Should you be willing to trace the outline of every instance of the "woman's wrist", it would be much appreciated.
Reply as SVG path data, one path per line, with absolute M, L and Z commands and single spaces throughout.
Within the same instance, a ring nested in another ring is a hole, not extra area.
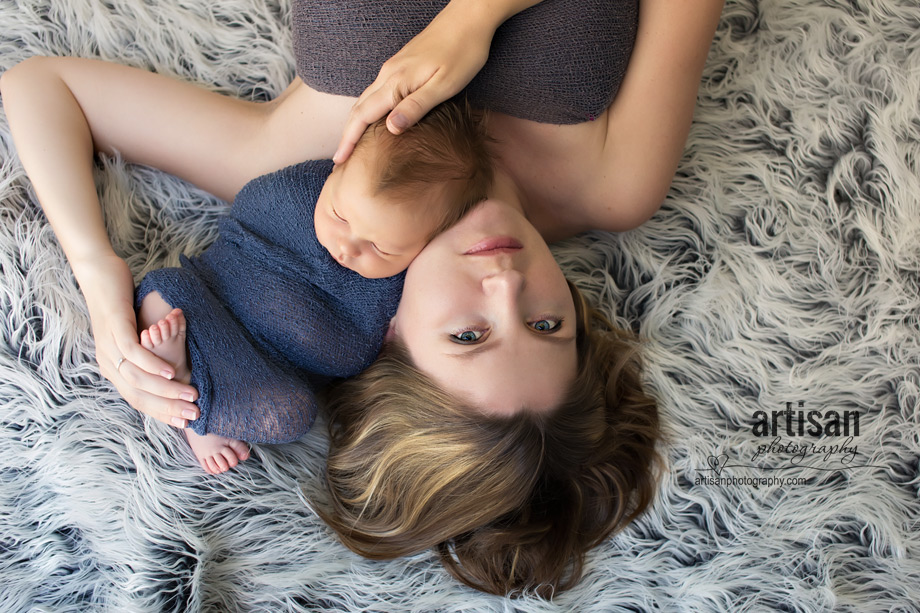
M 526 9 L 539 3 L 542 0 L 451 0 L 441 13 L 456 11 L 457 16 L 467 20 L 479 27 L 488 27 L 493 32 L 509 18 Z
M 134 284 L 133 277 L 126 263 L 113 250 L 109 249 L 92 254 L 86 254 L 78 258 L 69 258 L 70 265 L 81 291 L 88 302 L 99 302 L 104 304 L 116 298 L 123 299 L 122 292 L 133 290 Z
M 105 248 L 101 246 L 98 250 L 86 251 L 79 254 L 68 254 L 68 260 L 75 275 L 78 279 L 84 273 L 97 270 L 100 264 L 104 263 L 111 262 L 115 259 L 121 259 L 114 251 L 111 247 Z

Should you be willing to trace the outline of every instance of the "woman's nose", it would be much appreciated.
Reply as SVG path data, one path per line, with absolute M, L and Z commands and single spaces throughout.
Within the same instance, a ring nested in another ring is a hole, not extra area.
M 483 290 L 486 295 L 491 297 L 500 295 L 510 298 L 516 298 L 524 287 L 525 281 L 523 274 L 517 270 L 511 269 L 484 277 L 482 281 Z

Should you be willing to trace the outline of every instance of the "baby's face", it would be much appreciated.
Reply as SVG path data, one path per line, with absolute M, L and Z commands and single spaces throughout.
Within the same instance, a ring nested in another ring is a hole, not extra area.
M 362 155 L 356 155 L 335 169 L 324 184 L 315 209 L 314 222 L 317 239 L 337 262 L 367 278 L 379 278 L 391 276 L 403 271 L 424 247 L 434 226 L 433 215 L 419 215 L 418 206 L 406 206 L 372 196 L 371 170 Z

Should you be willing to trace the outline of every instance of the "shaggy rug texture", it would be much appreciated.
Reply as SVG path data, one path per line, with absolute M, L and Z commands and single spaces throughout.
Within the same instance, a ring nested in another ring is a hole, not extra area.
M 677 176 L 661 211 L 640 229 L 619 235 L 591 233 L 555 247 L 567 273 L 617 322 L 646 338 L 647 382 L 659 399 L 668 438 L 662 449 L 668 463 L 651 512 L 591 552 L 583 582 L 551 600 L 499 598 L 471 591 L 449 577 L 430 552 L 389 562 L 370 562 L 348 552 L 309 508 L 325 496 L 320 478 L 327 441 L 323 422 L 297 444 L 255 447 L 254 458 L 225 476 L 205 476 L 176 431 L 135 413 L 98 373 L 84 300 L 17 159 L 4 116 L 0 116 L 0 608 L 4 611 L 582 611 L 916 611 L 920 598 L 920 372 L 920 7 L 915 0 L 728 0 L 705 70 L 695 120 Z M 293 75 L 288 0 L 0 0 L 0 72 L 35 54 L 58 54 L 105 58 L 178 76 L 235 96 L 264 100 L 279 94 Z M 98 184 L 114 243 L 139 278 L 149 269 L 177 263 L 179 253 L 199 251 L 211 241 L 224 204 L 163 173 L 110 160 L 99 164 Z

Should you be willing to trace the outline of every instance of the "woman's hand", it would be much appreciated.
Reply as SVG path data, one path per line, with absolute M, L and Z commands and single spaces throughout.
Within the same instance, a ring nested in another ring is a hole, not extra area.
M 367 126 L 388 114 L 387 125 L 390 132 L 398 134 L 413 125 L 435 106 L 460 92 L 475 76 L 487 61 L 492 39 L 497 28 L 509 17 L 529 6 L 537 3 L 533 0 L 452 0 L 432 21 L 425 29 L 411 40 L 395 55 L 384 63 L 377 78 L 363 93 L 353 107 L 334 158 L 335 163 L 342 163 L 348 158 Z
M 152 417 L 170 425 L 183 428 L 199 416 L 198 408 L 193 402 L 198 399 L 195 387 L 172 380 L 175 368 L 140 345 L 133 302 L 134 282 L 127 264 L 120 258 L 113 254 L 74 262 L 73 268 L 87 301 L 96 345 L 96 358 L 103 376 L 110 380 L 132 407 Z

